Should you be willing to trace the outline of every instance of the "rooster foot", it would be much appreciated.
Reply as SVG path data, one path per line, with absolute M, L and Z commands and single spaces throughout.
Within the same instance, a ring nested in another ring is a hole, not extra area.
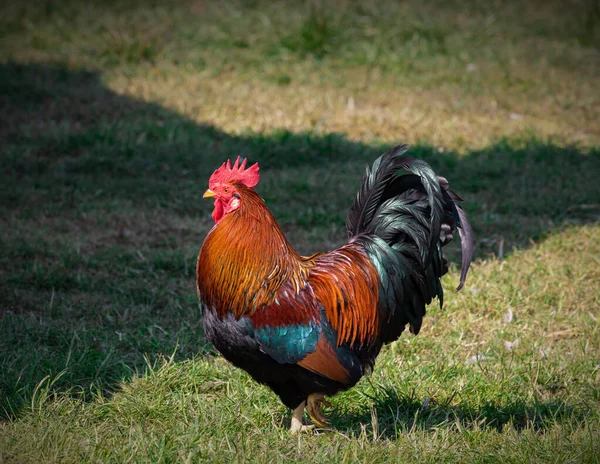
M 321 410 L 322 404 L 328 407 L 332 407 L 331 403 L 326 400 L 323 393 L 315 393 L 310 395 L 307 400 L 307 411 L 313 423 L 320 427 L 327 428 L 330 422 L 327 418 L 323 416 Z
M 298 433 L 309 432 L 313 431 L 315 429 L 315 425 L 314 424 L 308 425 L 302 425 L 304 424 L 298 422 L 294 422 L 294 420 L 292 420 L 292 424 L 290 428 L 290 432 L 293 436 L 294 435 Z
M 302 418 L 304 410 L 307 404 L 304 400 L 294 411 L 292 416 L 290 429 L 290 433 L 294 434 L 311 431 L 315 428 L 315 425 L 302 425 Z

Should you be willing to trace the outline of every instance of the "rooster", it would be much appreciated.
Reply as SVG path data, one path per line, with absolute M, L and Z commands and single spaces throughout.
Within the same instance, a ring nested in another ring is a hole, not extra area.
M 426 307 L 436 296 L 443 304 L 443 293 L 440 279 L 448 270 L 441 250 L 458 230 L 462 246 L 462 268 L 458 290 L 463 286 L 473 253 L 473 234 L 465 213 L 456 202 L 462 200 L 450 190 L 446 179 L 437 176 L 426 162 L 405 155 L 406 146 L 399 146 L 380 156 L 366 172 L 360 189 L 347 217 L 348 242 L 336 250 L 304 257 L 292 248 L 261 197 L 253 189 L 259 181 L 259 164 L 246 168 L 247 160 L 223 163 L 212 175 L 203 198 L 214 198 L 213 219 L 216 223 L 208 234 L 198 254 L 196 279 L 206 337 L 227 360 L 246 371 L 257 381 L 270 387 L 293 412 L 290 429 L 292 433 L 328 426 L 329 422 L 320 409 L 330 405 L 325 398 L 350 388 L 373 369 L 375 360 L 383 345 L 396 340 L 407 326 L 414 335 L 419 332 Z M 302 425 L 305 408 L 314 424 Z

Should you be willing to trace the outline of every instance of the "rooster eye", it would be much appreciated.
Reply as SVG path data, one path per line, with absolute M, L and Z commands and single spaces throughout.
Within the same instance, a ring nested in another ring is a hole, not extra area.
M 226 186 L 224 189 L 225 194 L 226 193 L 230 192 L 229 191 L 229 190 Z

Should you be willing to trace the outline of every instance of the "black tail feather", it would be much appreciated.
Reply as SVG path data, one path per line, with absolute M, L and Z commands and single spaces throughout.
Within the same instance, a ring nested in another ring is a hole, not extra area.
M 380 306 L 388 323 L 382 331 L 382 341 L 391 341 L 400 334 L 405 324 L 409 323 L 412 333 L 418 333 L 427 304 L 436 296 L 443 302 L 443 294 L 440 279 L 447 271 L 447 265 L 442 253 L 442 247 L 451 241 L 454 232 L 457 228 L 461 239 L 462 263 L 459 290 L 463 287 L 473 254 L 474 245 L 473 232 L 465 212 L 457 203 L 463 200 L 450 189 L 447 179 L 436 175 L 426 162 L 404 155 L 407 145 L 401 145 L 385 153 L 367 169 L 361 187 L 346 220 L 349 238 L 361 241 L 378 271 L 380 278 Z
M 461 248 L 462 258 L 460 282 L 456 290 L 457 291 L 461 290 L 464 285 L 468 271 L 469 270 L 473 254 L 475 242 L 473 230 L 465 212 L 460 206 L 456 205 L 457 212 L 460 219 L 460 224 L 458 228 L 461 241 Z

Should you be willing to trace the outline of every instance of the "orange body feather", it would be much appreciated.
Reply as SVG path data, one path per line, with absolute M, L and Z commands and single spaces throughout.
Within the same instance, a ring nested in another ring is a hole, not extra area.
M 358 246 L 350 243 L 339 249 L 306 257 L 299 255 L 290 245 L 261 198 L 253 190 L 241 185 L 236 185 L 242 197 L 242 207 L 227 216 L 208 235 L 203 245 L 197 261 L 198 291 L 204 300 L 212 305 L 220 317 L 230 311 L 237 318 L 271 307 L 276 301 L 288 299 L 295 300 L 308 287 L 314 301 L 301 307 L 295 307 L 299 321 L 317 318 L 315 311 L 320 302 L 323 306 L 328 320 L 337 334 L 337 344 L 349 343 L 368 344 L 374 342 L 380 322 L 377 314 L 378 280 L 375 268 Z M 272 307 L 269 311 L 272 323 L 287 320 L 292 315 L 281 307 L 279 314 Z

